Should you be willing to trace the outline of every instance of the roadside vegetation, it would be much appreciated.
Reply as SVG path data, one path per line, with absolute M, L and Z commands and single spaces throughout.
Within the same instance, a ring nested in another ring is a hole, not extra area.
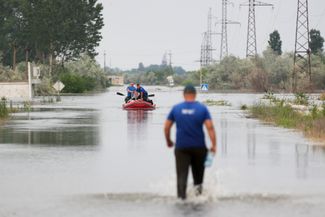
M 1 98 L 0 105 L 0 119 L 4 119 L 8 117 L 9 113 L 9 111 L 7 107 L 6 100 L 5 98 Z
M 247 108 L 252 117 L 287 128 L 297 129 L 302 131 L 306 136 L 314 139 L 323 141 L 324 143 L 325 137 L 325 102 L 322 102 L 322 104 L 317 104 L 309 101 L 307 95 L 303 94 L 296 94 L 294 100 L 279 99 L 275 97 L 271 94 L 267 94 L 264 98 L 265 101 Z
M 9 115 L 13 113 L 24 112 L 31 112 L 33 109 L 33 102 L 29 101 L 25 101 L 17 103 L 12 102 L 14 101 L 9 101 L 4 97 L 3 96 L 0 100 L 0 123 L 1 125 L 1 121 L 5 120 L 11 116 Z M 54 101 L 58 102 L 58 98 L 51 96 L 47 97 L 43 96 L 43 100 L 39 101 L 40 104 L 50 104 L 56 102 Z
M 206 100 L 202 103 L 208 106 L 231 106 L 231 103 L 227 102 L 229 101 L 223 100 L 213 100 L 210 99 Z
M 57 75 L 60 81 L 62 81 L 65 86 L 62 92 L 67 93 L 83 93 L 85 92 L 101 90 L 109 87 L 108 79 L 107 79 L 106 75 L 103 70 L 97 62 L 87 55 L 83 55 L 79 60 L 75 61 L 71 61 L 67 63 L 65 67 L 60 69 Z

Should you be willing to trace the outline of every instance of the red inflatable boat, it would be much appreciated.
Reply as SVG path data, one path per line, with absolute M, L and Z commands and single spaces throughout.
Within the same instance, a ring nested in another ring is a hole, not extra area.
M 132 100 L 127 103 L 123 104 L 123 109 L 128 110 L 154 110 L 156 107 L 156 105 L 142 100 Z

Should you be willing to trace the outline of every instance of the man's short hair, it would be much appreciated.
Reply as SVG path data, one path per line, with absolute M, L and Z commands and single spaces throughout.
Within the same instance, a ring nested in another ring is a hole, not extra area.
M 192 85 L 186 85 L 183 92 L 185 94 L 196 94 L 196 90 L 194 86 Z

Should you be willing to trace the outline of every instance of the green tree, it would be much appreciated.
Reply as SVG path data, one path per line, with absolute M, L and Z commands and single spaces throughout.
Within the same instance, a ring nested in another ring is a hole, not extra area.
M 279 32 L 276 30 L 270 34 L 270 38 L 268 42 L 268 43 L 270 47 L 276 54 L 281 55 L 282 55 L 282 43 Z
M 31 58 L 31 60 L 40 61 L 52 65 L 53 61 L 60 57 L 63 63 L 68 60 L 79 58 L 81 54 L 86 53 L 93 59 L 97 54 L 96 48 L 102 38 L 100 30 L 104 26 L 102 12 L 104 6 L 96 0 L 0 0 L 0 50 L 2 50 L 4 55 L 4 62 L 8 63 L 8 56 L 12 56 L 12 65 L 15 66 L 17 52 L 22 54 L 26 53 L 26 55 L 20 55 L 18 61 Z M 9 54 L 8 50 L 13 50 Z
M 23 42 L 24 38 L 25 25 L 26 25 L 22 11 L 23 3 L 24 5 L 24 0 L 1 0 L 0 3 L 1 4 L 0 11 L 1 14 L 0 19 L 0 34 L 1 34 L 0 38 L 2 42 L 0 45 L 5 56 L 4 60 L 8 65 L 10 64 L 15 72 L 16 69 L 17 53 L 20 51 L 17 49 L 25 47 Z
M 320 31 L 315 29 L 311 29 L 310 32 L 310 48 L 312 53 L 315 54 L 319 54 L 323 52 L 323 49 L 324 39 L 321 35 Z
M 138 71 L 143 72 L 145 69 L 144 65 L 141 61 L 138 65 Z

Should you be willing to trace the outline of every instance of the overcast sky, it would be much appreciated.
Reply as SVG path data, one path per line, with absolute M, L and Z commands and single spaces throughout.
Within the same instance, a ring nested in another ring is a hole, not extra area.
M 118 67 L 123 69 L 136 68 L 139 62 L 143 62 L 146 66 L 150 64 L 160 64 L 165 51 L 171 50 L 173 54 L 173 65 L 181 66 L 188 70 L 198 69 L 200 65 L 197 61 L 200 59 L 200 48 L 202 40 L 202 33 L 207 29 L 207 16 L 209 8 L 211 7 L 216 20 L 221 18 L 221 4 L 222 0 L 99 0 L 103 3 L 104 9 L 103 13 L 105 22 L 103 30 L 103 39 L 98 49 L 99 55 L 97 59 L 102 66 L 104 62 L 104 50 L 107 54 L 107 65 L 113 67 Z M 273 30 L 277 29 L 280 33 L 283 43 L 283 51 L 294 51 L 295 29 L 297 2 L 299 0 L 265 0 L 265 2 L 274 4 L 274 9 L 271 7 L 260 7 L 256 9 L 257 40 L 258 52 L 261 53 L 267 46 L 267 42 L 269 35 Z M 248 8 L 238 6 L 246 0 L 233 0 L 234 6 L 229 6 L 228 12 L 230 20 L 239 21 L 242 25 L 229 25 L 228 32 L 229 53 L 241 57 L 245 56 L 246 48 L 247 26 Z M 309 0 L 310 14 L 310 28 L 315 28 L 320 30 L 323 36 L 325 36 L 325 0 Z M 217 49 L 214 53 L 214 57 L 219 58 L 220 36 L 215 36 L 213 40 L 214 45 Z M 215 31 L 220 32 L 221 26 L 215 25 Z

